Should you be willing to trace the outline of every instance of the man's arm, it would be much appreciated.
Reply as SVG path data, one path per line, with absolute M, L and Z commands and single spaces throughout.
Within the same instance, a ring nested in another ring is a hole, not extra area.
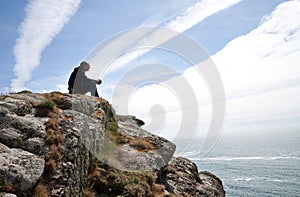
M 89 80 L 95 82 L 97 84 L 101 84 L 102 82 L 102 80 L 98 79 L 97 80 L 88 78 Z

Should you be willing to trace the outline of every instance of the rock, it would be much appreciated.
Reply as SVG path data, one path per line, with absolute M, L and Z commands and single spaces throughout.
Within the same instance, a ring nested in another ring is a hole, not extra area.
M 204 171 L 199 173 L 199 177 L 202 181 L 204 185 L 203 185 L 202 189 L 205 191 L 211 191 L 210 194 L 216 196 L 225 196 L 225 192 L 223 187 L 222 182 L 220 179 L 210 172 L 206 171 Z
M 118 153 L 116 157 L 119 161 L 124 166 L 124 170 L 134 171 L 145 170 L 155 170 L 167 165 L 174 153 L 176 148 L 175 144 L 161 137 L 155 135 L 140 128 L 141 122 L 133 116 L 118 116 L 118 123 L 119 131 L 122 135 L 126 136 L 128 140 L 128 144 L 123 145 L 118 148 Z
M 45 128 L 44 123 L 49 119 L 34 118 L 34 115 L 19 116 L 13 113 L 8 112 L 4 115 L 0 117 L 0 123 L 1 121 L 0 130 L 0 142 L 5 144 L 10 147 L 19 148 L 23 149 L 30 152 L 40 155 L 44 155 L 46 151 L 44 144 Z
M 11 149 L 4 145 L 0 143 L 0 177 L 5 180 L 5 184 L 9 184 L 13 186 L 12 190 L 16 190 L 20 193 L 27 192 L 36 184 L 38 180 L 41 176 L 44 170 L 44 159 L 38 156 L 28 152 L 21 149 L 17 149 L 13 148 Z
M 16 195 L 9 193 L 0 192 L 0 196 L 3 197 L 18 197 Z
M 94 196 L 93 192 L 88 189 L 93 188 L 99 196 L 109 195 L 113 188 L 114 195 L 142 195 L 139 191 L 151 196 L 166 196 L 173 194 L 183 196 L 225 196 L 221 180 L 209 172 L 198 172 L 197 166 L 189 160 L 182 158 L 173 158 L 176 147 L 174 143 L 146 131 L 140 127 L 145 123 L 133 116 L 122 116 L 116 115 L 114 110 L 106 100 L 84 95 L 73 95 L 56 92 L 41 94 L 36 94 L 26 91 L 19 93 L 0 96 L 0 192 L 0 196 L 32 196 L 40 194 L 51 196 Z M 43 117 L 36 117 L 37 106 L 46 101 L 50 101 L 56 104 L 50 113 Z M 159 181 L 156 176 L 157 172 L 159 176 Z
M 169 192 L 177 194 L 181 196 L 214 196 L 219 197 L 225 196 L 225 192 L 223 188 L 221 180 L 211 173 L 207 172 L 200 172 L 198 175 L 198 170 L 196 165 L 191 161 L 185 158 L 180 157 L 176 158 L 174 157 L 170 162 L 161 172 L 160 177 L 161 181 L 166 187 Z

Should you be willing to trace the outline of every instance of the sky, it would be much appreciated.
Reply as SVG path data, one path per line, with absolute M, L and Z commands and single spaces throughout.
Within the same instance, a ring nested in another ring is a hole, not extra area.
M 104 1 L 88 0 L 0 0 L 0 92 L 5 93 L 11 91 L 29 90 L 33 92 L 47 92 L 56 91 L 67 92 L 67 80 L 73 69 L 83 60 L 88 60 L 91 64 L 91 71 L 88 76 L 102 79 L 103 83 L 98 88 L 100 95 L 110 101 L 120 114 L 126 113 L 134 115 L 146 122 L 145 128 L 170 139 L 176 138 L 181 126 L 186 130 L 194 130 L 190 135 L 203 135 L 209 133 L 211 125 L 218 117 L 213 115 L 220 114 L 222 121 L 222 133 L 280 130 L 300 130 L 300 62 L 300 0 L 287 1 L 281 0 L 217 0 L 145 1 L 127 0 Z M 159 28 L 167 29 L 171 34 L 160 33 Z M 196 43 L 195 47 L 201 47 L 200 51 L 193 51 L 191 46 Z M 191 60 L 195 55 L 200 61 L 196 64 Z M 179 92 L 178 86 L 187 91 L 186 93 Z M 218 102 L 226 107 L 222 112 L 222 106 L 218 108 Z M 213 85 L 216 81 L 220 81 L 217 88 Z M 203 70 L 206 64 L 209 70 Z M 125 100 L 127 104 L 120 106 Z M 176 43 L 178 37 L 180 42 Z

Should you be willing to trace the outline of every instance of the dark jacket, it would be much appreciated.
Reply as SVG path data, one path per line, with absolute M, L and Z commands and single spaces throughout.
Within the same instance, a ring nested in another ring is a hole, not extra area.
M 70 93 L 74 91 L 75 90 L 81 91 L 80 90 L 80 88 L 83 83 L 90 81 L 91 80 L 87 78 L 84 71 L 82 70 L 80 66 L 75 68 L 74 68 L 73 72 L 72 72 L 68 81 L 68 89 Z

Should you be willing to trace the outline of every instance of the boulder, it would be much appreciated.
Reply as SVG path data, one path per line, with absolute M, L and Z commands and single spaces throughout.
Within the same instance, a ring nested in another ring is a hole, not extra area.
M 211 196 L 220 197 L 225 196 L 225 192 L 221 180 L 211 173 L 207 172 L 202 172 L 198 173 L 198 169 L 195 163 L 185 158 L 181 157 L 174 157 L 166 167 L 161 170 L 160 176 L 161 182 L 165 185 L 167 190 L 171 193 L 177 194 L 181 196 Z
M 9 184 L 11 186 L 11 190 L 16 191 L 19 193 L 24 193 L 30 191 L 37 182 L 41 176 L 44 170 L 44 158 L 21 149 L 9 148 L 1 143 L 0 144 L 0 175 L 2 182 L 2 187 L 6 188 Z

